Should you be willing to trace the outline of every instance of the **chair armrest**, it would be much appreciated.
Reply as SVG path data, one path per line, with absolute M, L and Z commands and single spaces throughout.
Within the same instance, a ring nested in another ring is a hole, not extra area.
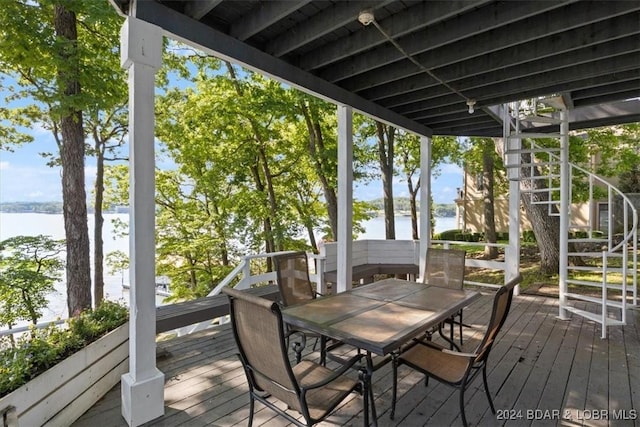
M 343 375 L 346 371 L 350 369 L 364 357 L 364 354 L 358 354 L 345 362 L 340 369 L 333 371 L 333 374 L 329 376 L 323 380 L 319 382 L 307 385 L 303 387 L 301 385 L 301 390 L 304 392 L 317 388 L 322 387 L 332 382 Z
M 462 357 L 475 358 L 479 355 L 478 354 L 472 353 L 467 353 L 463 352 L 455 351 L 445 348 L 444 347 L 441 351 L 445 353 L 453 355 Z

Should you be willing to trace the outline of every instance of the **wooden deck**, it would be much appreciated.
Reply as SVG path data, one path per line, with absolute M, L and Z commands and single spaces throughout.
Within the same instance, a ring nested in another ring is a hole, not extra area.
M 500 419 L 496 419 L 489 409 L 479 377 L 466 394 L 467 419 L 471 425 L 488 426 L 501 425 L 640 426 L 640 310 L 631 308 L 627 327 L 610 327 L 608 340 L 600 340 L 600 329 L 593 323 L 577 316 L 568 321 L 561 321 L 556 318 L 558 311 L 557 299 L 531 295 L 515 297 L 509 317 L 489 359 L 489 384 Z M 158 368 L 166 374 L 165 416 L 148 424 L 156 426 L 246 426 L 248 414 L 247 383 L 240 363 L 235 355 L 233 339 L 229 326 L 222 326 L 161 343 L 158 348 L 169 352 L 158 360 Z M 399 371 L 399 397 L 395 421 L 389 419 L 392 379 L 389 364 L 374 373 L 374 390 L 380 426 L 422 426 L 461 425 L 457 392 L 432 380 L 426 388 L 422 376 L 402 366 Z M 117 385 L 73 426 L 127 426 L 120 414 L 120 389 Z M 320 426 L 362 426 L 362 398 L 354 395 Z M 487 295 L 465 310 L 464 322 L 480 328 L 489 315 L 492 301 L 490 291 L 486 291 Z M 258 403 L 254 426 L 286 426 L 286 421 Z M 479 335 L 471 329 L 464 329 L 469 351 Z M 307 357 L 316 357 L 313 350 L 309 347 Z

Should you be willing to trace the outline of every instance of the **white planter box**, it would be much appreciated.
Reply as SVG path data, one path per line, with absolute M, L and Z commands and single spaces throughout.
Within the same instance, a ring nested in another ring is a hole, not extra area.
M 128 371 L 129 347 L 129 324 L 126 323 L 57 364 L 18 389 L 0 399 L 0 413 L 13 406 L 16 410 L 8 416 L 11 426 L 17 418 L 17 425 L 25 427 L 36 426 L 68 426 L 76 420 L 121 380 L 120 376 Z

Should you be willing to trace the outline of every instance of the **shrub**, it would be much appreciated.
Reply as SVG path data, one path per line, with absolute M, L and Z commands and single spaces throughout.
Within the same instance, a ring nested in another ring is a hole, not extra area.
M 18 339 L 15 345 L 8 336 L 0 338 L 0 397 L 13 391 L 45 371 L 54 365 L 112 330 L 125 323 L 128 319 L 128 311 L 126 307 L 116 302 L 104 301 L 98 308 L 84 312 L 75 318 L 69 319 L 66 329 L 51 325 L 42 329 L 33 328 Z
M 441 237 L 437 240 L 457 240 L 456 236 L 462 233 L 462 230 L 457 229 L 453 229 L 451 230 L 447 230 L 443 231 L 438 235 Z

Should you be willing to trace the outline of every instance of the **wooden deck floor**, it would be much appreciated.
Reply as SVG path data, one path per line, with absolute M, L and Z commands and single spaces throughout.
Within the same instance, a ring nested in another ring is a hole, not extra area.
M 601 340 L 599 326 L 575 316 L 569 322 L 556 319 L 558 311 L 556 299 L 531 295 L 515 297 L 509 317 L 489 360 L 489 384 L 500 419 L 496 419 L 489 409 L 479 377 L 466 394 L 467 419 L 471 425 L 488 426 L 501 425 L 640 426 L 640 311 L 631 308 L 627 327 L 610 327 L 608 340 Z M 247 385 L 241 365 L 235 355 L 233 339 L 229 327 L 224 326 L 162 343 L 158 347 L 167 351 L 168 356 L 158 361 L 158 367 L 166 374 L 165 397 L 165 416 L 148 425 L 161 426 L 246 426 L 248 414 Z M 461 425 L 457 392 L 432 380 L 426 389 L 422 376 L 402 366 L 399 371 L 399 399 L 394 422 L 389 419 L 392 379 L 389 364 L 374 373 L 374 390 L 380 426 L 424 426 Z M 78 427 L 113 426 L 127 426 L 120 414 L 120 388 L 118 385 L 73 425 Z M 362 426 L 362 398 L 354 395 L 320 426 Z M 480 327 L 486 321 L 491 308 L 492 296 L 488 293 L 465 311 L 465 322 Z M 254 426 L 286 426 L 286 421 L 258 403 Z M 468 351 L 477 337 L 471 329 L 465 329 Z

